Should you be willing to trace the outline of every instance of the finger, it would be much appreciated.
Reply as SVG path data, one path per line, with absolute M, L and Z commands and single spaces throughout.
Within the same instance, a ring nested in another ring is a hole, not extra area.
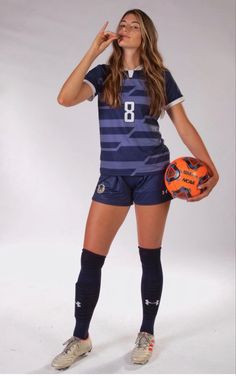
M 100 32 L 104 32 L 109 22 L 110 21 L 106 21 L 105 23 L 100 30 Z
M 199 198 L 189 198 L 188 197 L 187 202 L 194 202 L 199 201 Z
M 200 195 L 201 194 L 207 191 L 208 189 L 209 191 L 209 187 L 198 187 L 200 191 Z
M 204 193 L 202 193 L 197 196 L 191 197 L 187 199 L 187 202 L 194 202 L 199 201 L 207 196 L 208 196 L 209 192 L 204 191 Z
M 104 42 L 108 42 L 108 43 L 112 41 L 113 40 L 118 38 L 118 36 L 114 35 L 107 33 L 109 34 L 104 34 L 104 39 L 103 37 Z
M 118 34 L 117 34 L 113 32 L 108 31 L 104 32 L 105 37 L 106 36 L 113 37 L 118 37 Z
M 203 183 L 198 185 L 198 189 L 204 189 L 209 187 L 209 184 L 207 183 Z
M 187 202 L 196 202 L 202 199 L 198 197 L 199 198 L 191 198 L 187 199 Z M 202 198 L 203 198 L 203 197 L 202 196 Z
M 102 45 L 105 49 L 106 48 L 110 45 L 108 44 L 111 44 L 112 41 L 116 39 L 117 38 L 113 38 L 109 39 L 103 42 Z
M 108 34 L 106 33 L 113 35 L 117 35 L 117 33 L 109 30 L 104 31 L 105 34 Z
M 110 36 L 108 40 L 112 41 L 113 40 L 118 39 L 118 36 Z
M 205 197 L 209 194 L 209 191 L 205 190 L 204 191 L 199 194 L 199 195 L 191 197 L 190 197 L 186 200 L 192 202 L 194 201 L 198 201 Z

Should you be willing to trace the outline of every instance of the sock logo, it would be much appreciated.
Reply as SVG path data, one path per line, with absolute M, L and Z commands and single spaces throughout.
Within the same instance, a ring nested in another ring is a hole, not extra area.
M 78 309 L 79 308 L 81 307 L 81 303 L 78 301 L 75 303 Z
M 153 302 L 152 302 L 147 299 L 145 299 L 145 304 L 148 305 L 153 304 L 157 306 L 159 304 L 159 300 L 157 300 Z

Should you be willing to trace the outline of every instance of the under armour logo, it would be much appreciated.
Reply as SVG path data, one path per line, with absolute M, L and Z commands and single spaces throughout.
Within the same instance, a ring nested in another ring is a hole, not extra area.
M 162 195 L 167 194 L 168 193 L 167 189 L 163 190 L 162 191 Z
M 78 301 L 75 303 L 78 308 L 82 307 L 81 306 L 81 303 Z
M 158 305 L 159 304 L 159 300 L 152 302 L 147 299 L 145 299 L 145 304 L 147 305 L 151 304 Z
M 105 191 L 105 185 L 103 184 L 99 184 L 97 188 L 97 193 L 101 194 L 102 193 Z

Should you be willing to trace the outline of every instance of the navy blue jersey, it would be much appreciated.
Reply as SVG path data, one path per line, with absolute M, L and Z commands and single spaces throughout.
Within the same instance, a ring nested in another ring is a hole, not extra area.
M 113 108 L 102 101 L 101 95 L 103 90 L 103 84 L 108 72 L 108 65 L 104 64 L 100 64 L 89 71 L 84 77 L 84 81 L 92 87 L 93 95 L 88 99 L 92 101 L 97 94 L 98 96 L 98 108 L 100 132 L 100 142 L 101 148 L 100 161 L 100 172 L 104 175 L 128 175 L 132 176 L 156 174 L 164 170 L 170 161 L 169 149 L 166 146 L 159 130 L 158 117 L 149 115 L 150 105 L 150 97 L 148 96 L 145 77 L 141 65 L 134 70 L 128 70 L 128 75 L 123 80 L 121 90 L 121 106 L 118 108 Z M 181 92 L 169 70 L 165 72 L 165 79 L 167 102 L 164 111 L 175 104 L 183 101 L 184 98 Z

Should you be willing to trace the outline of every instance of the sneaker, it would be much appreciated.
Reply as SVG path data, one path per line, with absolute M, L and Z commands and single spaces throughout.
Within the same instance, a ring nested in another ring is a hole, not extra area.
M 54 358 L 51 364 L 51 366 L 59 370 L 60 369 L 64 369 L 69 367 L 81 356 L 91 351 L 92 347 L 92 345 L 91 341 L 89 337 L 85 340 L 83 340 L 77 337 L 73 336 L 71 338 L 66 341 L 63 345 L 67 345 L 65 349 L 58 355 Z
M 132 352 L 131 357 L 133 363 L 136 364 L 143 364 L 147 363 L 151 356 L 155 342 L 154 335 L 151 334 L 146 332 L 139 332 L 137 338 L 135 342 L 135 347 Z

